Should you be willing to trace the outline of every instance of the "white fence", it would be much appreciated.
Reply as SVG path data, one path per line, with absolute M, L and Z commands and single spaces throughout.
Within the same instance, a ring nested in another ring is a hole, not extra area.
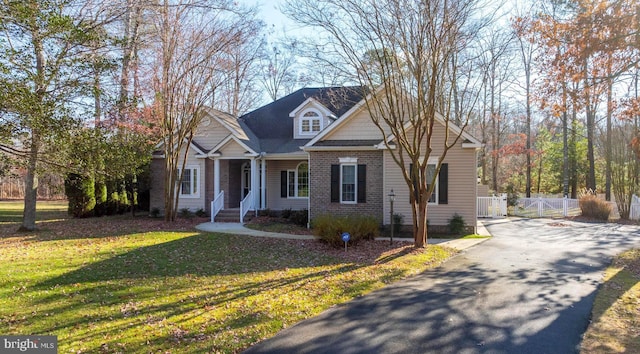
M 486 197 L 477 197 L 477 216 L 481 218 L 490 218 L 507 217 L 507 194 L 501 194 L 500 196 Z
M 640 199 L 637 195 L 633 194 L 630 209 L 629 219 L 634 220 L 640 220 Z
M 575 216 L 581 214 L 581 210 L 577 199 L 571 199 L 566 197 L 562 198 L 545 198 L 540 197 L 536 198 L 519 198 L 514 210 L 514 214 L 518 216 L 527 217 L 558 217 Z

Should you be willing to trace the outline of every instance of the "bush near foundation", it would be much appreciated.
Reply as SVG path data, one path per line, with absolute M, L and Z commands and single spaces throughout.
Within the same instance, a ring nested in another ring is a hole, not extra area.
M 338 216 L 326 214 L 316 217 L 313 221 L 313 229 L 314 235 L 318 236 L 323 241 L 335 247 L 343 247 L 344 243 L 341 237 L 344 232 L 350 233 L 350 244 L 355 244 L 362 240 L 372 240 L 379 235 L 379 222 L 376 218 L 367 216 Z
M 579 205 L 582 212 L 582 216 L 589 217 L 604 221 L 607 221 L 609 217 L 612 210 L 611 205 L 605 201 L 600 199 L 593 195 L 586 195 L 581 197 L 579 201 Z

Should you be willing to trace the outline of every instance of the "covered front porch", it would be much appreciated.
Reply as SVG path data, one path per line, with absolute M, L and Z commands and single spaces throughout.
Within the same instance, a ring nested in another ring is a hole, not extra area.
M 289 209 L 294 210 L 308 209 L 309 181 L 308 159 L 299 157 L 287 159 L 271 159 L 263 155 L 259 155 L 246 158 L 232 158 L 212 157 L 207 161 L 207 165 L 211 165 L 211 177 L 207 183 L 211 185 L 212 193 L 207 193 L 206 204 L 210 203 L 211 221 L 215 221 L 218 214 L 223 210 L 228 210 L 225 214 L 229 216 L 230 210 L 236 211 L 241 223 L 248 212 L 257 215 L 258 210 L 268 209 L 278 211 Z

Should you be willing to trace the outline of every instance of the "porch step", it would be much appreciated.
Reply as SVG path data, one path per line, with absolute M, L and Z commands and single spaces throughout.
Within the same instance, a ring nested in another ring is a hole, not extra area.
M 234 208 L 232 209 L 223 209 L 217 214 L 215 218 L 215 222 L 220 222 L 239 223 L 240 221 L 239 215 L 241 210 L 238 208 Z M 244 221 L 246 222 L 252 219 L 254 212 L 250 210 L 245 216 Z

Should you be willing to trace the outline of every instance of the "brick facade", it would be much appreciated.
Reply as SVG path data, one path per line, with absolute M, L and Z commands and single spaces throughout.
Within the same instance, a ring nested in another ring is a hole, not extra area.
M 205 188 L 204 192 L 205 198 L 205 212 L 210 215 L 211 209 L 211 202 L 214 198 L 214 177 L 213 179 L 214 173 L 213 174 L 214 166 L 214 161 L 210 159 L 205 159 L 205 166 L 204 171 L 201 171 L 201 178 L 204 178 Z
M 328 213 L 334 215 L 367 215 L 375 217 L 382 222 L 383 216 L 383 158 L 382 151 L 353 151 L 335 152 L 310 152 L 309 164 L 310 174 L 310 219 L 319 215 Z M 338 202 L 331 203 L 331 165 L 340 163 L 338 158 L 357 158 L 357 164 L 363 164 L 367 166 L 366 181 L 366 203 L 342 204 Z
M 164 214 L 164 183 L 165 165 L 164 167 L 165 159 L 152 159 L 150 166 L 151 185 L 150 192 L 150 210 L 157 208 L 161 214 Z

